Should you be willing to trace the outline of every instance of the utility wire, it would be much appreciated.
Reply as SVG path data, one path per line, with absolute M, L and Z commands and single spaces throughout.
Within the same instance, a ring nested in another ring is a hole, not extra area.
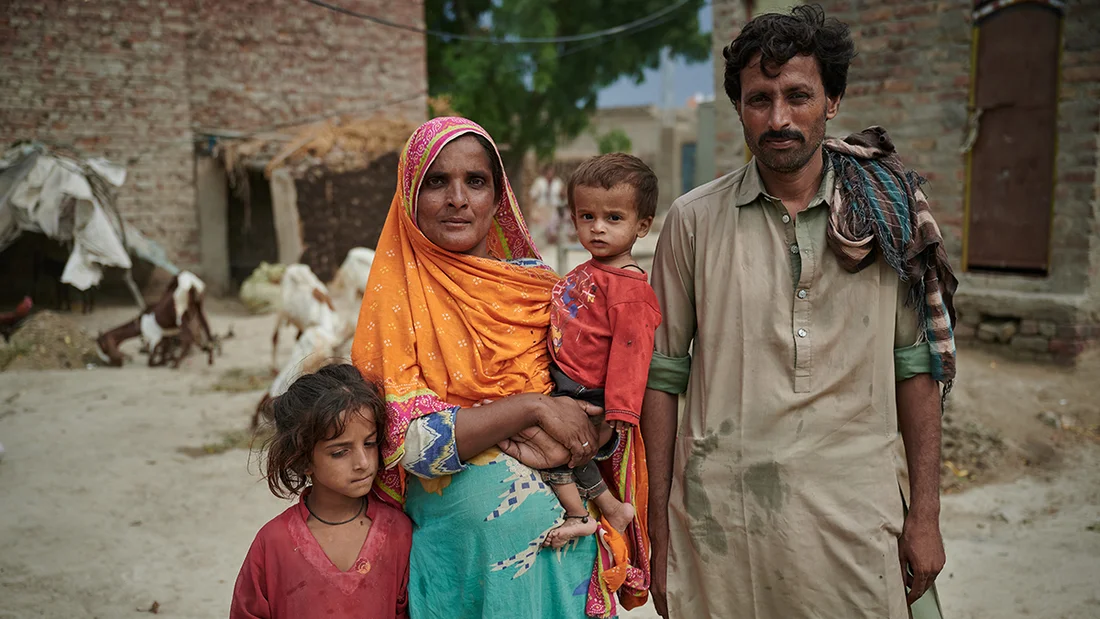
M 195 129 L 196 134 L 203 136 L 236 139 L 248 138 L 259 134 L 272 132 L 280 129 L 328 119 L 351 113 L 366 113 L 419 98 L 427 97 L 428 93 L 423 91 L 399 96 L 393 99 L 363 107 L 350 107 L 342 111 L 327 112 L 316 116 L 300 118 L 268 126 L 260 129 L 244 132 L 209 129 Z M 608 43 L 608 39 L 600 39 L 571 47 L 566 48 L 556 55 L 560 58 L 570 56 Z M 675 18 L 671 15 L 666 15 L 659 19 L 636 28 L 628 32 L 621 33 L 624 36 L 630 36 L 661 25 Z
M 610 39 L 601 39 L 570 47 L 565 49 L 557 55 L 559 57 L 565 57 L 591 49 L 609 43 Z M 676 17 L 672 15 L 667 15 L 662 18 L 627 32 L 622 33 L 622 36 L 629 36 L 660 26 L 673 20 Z
M 373 111 L 419 98 L 428 96 L 427 92 L 419 91 L 365 107 L 349 108 L 344 111 L 330 112 L 311 117 L 297 119 L 246 132 L 195 129 L 198 135 L 204 136 L 240 139 L 285 128 L 336 117 L 349 113 L 363 113 Z M 560 58 L 582 52 L 608 43 L 607 33 L 613 29 L 617 35 L 629 36 L 660 26 L 676 18 L 672 12 L 686 4 L 689 0 L 683 0 L 676 5 L 630 23 L 607 30 L 580 36 L 597 39 L 583 44 L 565 48 L 556 55 Z M 305 0 L 312 4 L 371 21 L 379 21 L 387 25 L 415 32 L 440 36 L 451 36 L 465 40 L 489 41 L 494 39 L 454 35 L 442 32 L 418 29 L 413 27 L 386 21 L 328 4 L 320 0 Z M 512 39 L 504 42 L 513 43 L 550 42 L 552 39 Z M 565 37 L 575 41 L 577 37 Z
M 674 4 L 637 20 L 602 30 L 583 34 L 553 37 L 513 38 L 505 38 L 469 35 L 421 28 L 392 21 L 332 4 L 323 0 L 304 0 L 309 3 L 329 10 L 385 26 L 419 34 L 423 34 L 441 38 L 465 41 L 483 42 L 501 45 L 573 43 L 617 35 L 646 25 L 676 11 L 686 5 L 691 0 L 680 0 Z

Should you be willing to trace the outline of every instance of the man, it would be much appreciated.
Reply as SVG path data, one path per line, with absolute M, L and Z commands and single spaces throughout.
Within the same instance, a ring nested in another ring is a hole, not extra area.
M 556 243 L 562 223 L 568 218 L 565 207 L 565 186 L 562 180 L 556 177 L 554 168 L 552 164 L 545 164 L 541 171 L 541 175 L 533 181 L 529 194 L 533 207 L 528 222 L 538 229 L 547 224 L 546 233 L 550 244 Z
M 754 159 L 746 166 L 680 197 L 670 210 L 659 239 L 652 279 L 665 318 L 658 331 L 641 426 L 648 453 L 654 601 L 661 616 L 751 619 L 905 619 L 912 604 L 930 587 L 945 561 L 938 521 L 941 396 L 938 381 L 949 387 L 954 375 L 951 298 L 956 285 L 917 177 L 903 170 L 884 131 L 875 128 L 842 141 L 825 138 L 826 122 L 838 113 L 854 48 L 846 26 L 805 5 L 786 15 L 764 15 L 748 23 L 725 52 L 725 89 L 735 106 Z M 905 513 L 893 458 L 899 429 L 908 456 L 910 505 Z M 678 418 L 677 394 L 687 391 L 686 406 Z

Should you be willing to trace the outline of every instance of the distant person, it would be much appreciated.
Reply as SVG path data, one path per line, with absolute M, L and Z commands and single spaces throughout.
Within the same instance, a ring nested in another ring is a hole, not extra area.
M 546 224 L 546 238 L 549 243 L 556 244 L 561 227 L 567 224 L 565 186 L 562 180 L 556 176 L 553 164 L 545 164 L 542 169 L 540 176 L 535 179 L 529 191 L 529 196 L 533 206 L 531 217 L 535 226 Z
M 593 257 L 573 270 L 554 287 L 551 302 L 550 352 L 554 362 L 550 370 L 556 386 L 553 396 L 564 395 L 602 406 L 606 419 L 624 440 L 630 440 L 634 450 L 645 453 L 637 430 L 653 346 L 654 331 L 660 322 L 660 307 L 644 272 L 631 255 L 634 243 L 648 234 L 655 214 L 659 184 L 653 171 L 637 157 L 616 153 L 592 158 L 581 164 L 571 176 L 568 188 L 568 207 L 581 243 Z M 565 509 L 565 523 L 549 533 L 545 545 L 560 547 L 572 539 L 593 534 L 598 527 L 583 504 L 582 498 L 594 500 L 612 528 L 622 533 L 635 518 L 635 509 L 619 489 L 610 493 L 594 461 L 571 469 L 565 466 L 542 472 Z
M 877 126 L 843 139 L 826 138 L 826 123 L 838 113 L 855 49 L 847 26 L 812 5 L 753 18 L 725 50 L 725 90 L 738 113 L 753 160 L 743 167 L 680 197 L 671 207 L 658 241 L 652 279 L 662 312 L 642 419 L 649 468 L 654 602 L 660 615 L 677 618 L 798 619 L 909 619 L 939 614 L 934 592 L 924 597 L 946 562 L 939 522 L 941 384 L 948 391 L 955 376 L 952 297 L 957 285 L 918 176 L 904 168 L 885 130 Z M 895 467 L 899 428 L 907 456 L 909 477 L 907 514 Z M 678 394 L 687 392 L 685 407 L 678 413 Z
M 271 401 L 276 432 L 266 445 L 266 478 L 271 492 L 281 499 L 299 495 L 299 501 L 260 529 L 243 563 L 234 590 L 229 619 L 295 619 L 309 617 L 393 619 L 407 617 L 407 591 L 412 525 L 402 512 L 369 495 L 381 464 L 380 447 L 385 441 L 385 405 L 380 387 L 365 381 L 352 365 L 331 365 L 297 379 L 284 394 Z

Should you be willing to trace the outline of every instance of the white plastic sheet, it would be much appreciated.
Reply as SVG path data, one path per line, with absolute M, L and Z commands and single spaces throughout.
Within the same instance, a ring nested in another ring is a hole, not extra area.
M 100 202 L 79 163 L 67 157 L 57 155 L 41 144 L 26 144 L 10 149 L 0 157 L 0 251 L 7 249 L 23 231 L 37 232 L 73 247 L 60 280 L 84 291 L 100 283 L 104 267 L 132 268 L 131 251 L 174 274 L 179 271 L 166 257 L 163 250 L 127 223 L 118 221 Z M 118 188 L 126 181 L 126 169 L 101 158 L 94 158 L 81 161 L 106 182 Z M 73 229 L 64 229 L 62 218 L 70 205 L 73 210 Z

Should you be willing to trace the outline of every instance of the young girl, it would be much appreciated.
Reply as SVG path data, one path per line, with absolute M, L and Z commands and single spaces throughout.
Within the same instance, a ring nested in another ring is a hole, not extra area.
M 271 401 L 276 433 L 266 445 L 266 477 L 271 492 L 282 499 L 300 495 L 300 501 L 266 524 L 258 533 L 243 564 L 234 589 L 230 619 L 267 619 L 315 617 L 335 618 L 407 618 L 407 588 L 412 527 L 405 514 L 369 496 L 380 462 L 379 448 L 384 436 L 384 401 L 379 386 L 366 382 L 352 365 L 331 365 L 297 379 L 284 394 Z

